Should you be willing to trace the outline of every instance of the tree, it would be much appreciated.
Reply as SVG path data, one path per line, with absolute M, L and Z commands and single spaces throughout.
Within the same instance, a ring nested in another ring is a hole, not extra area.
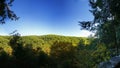
M 93 67 L 95 67 L 96 68 L 100 62 L 106 61 L 110 59 L 110 52 L 104 44 L 97 44 L 97 46 L 96 46 L 94 51 L 91 53 L 91 57 L 92 61 L 94 60 L 94 63 L 93 61 L 92 63 Z
M 54 68 L 80 68 L 79 63 L 79 59 L 77 57 L 77 52 L 76 47 L 71 44 L 73 43 L 65 42 L 57 42 L 57 41 L 51 46 L 51 50 L 50 55 L 52 59 L 54 62 L 53 61 Z
M 94 20 L 92 21 L 86 21 L 80 22 L 80 27 L 81 25 L 82 29 L 87 29 L 85 30 L 93 31 L 95 32 L 97 37 L 99 38 L 99 42 L 103 42 L 108 45 L 111 45 L 109 44 L 116 46 L 116 53 L 118 56 L 118 50 L 119 40 L 120 30 L 119 32 L 120 24 L 120 18 L 119 20 L 120 16 L 120 1 L 118 0 L 89 0 L 90 5 L 92 9 L 90 11 L 93 15 L 94 16 Z
M 0 0 L 0 23 L 3 24 L 4 24 L 6 19 L 14 20 L 18 20 L 18 17 L 16 15 L 10 8 L 11 7 L 14 0 Z

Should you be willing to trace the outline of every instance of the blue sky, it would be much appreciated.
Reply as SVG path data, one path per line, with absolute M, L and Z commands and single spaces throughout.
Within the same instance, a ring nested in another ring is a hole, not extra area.
M 3 25 L 0 25 L 0 35 L 7 35 L 13 31 L 16 30 L 22 35 L 38 35 L 55 34 L 59 35 L 74 36 L 87 36 L 91 33 L 89 32 L 84 30 L 80 30 L 80 27 L 78 21 L 83 21 L 92 20 L 93 16 L 92 15 L 89 11 L 90 7 L 89 6 L 88 0 L 15 0 L 11 9 L 21 18 L 17 21 L 7 21 L 7 23 Z

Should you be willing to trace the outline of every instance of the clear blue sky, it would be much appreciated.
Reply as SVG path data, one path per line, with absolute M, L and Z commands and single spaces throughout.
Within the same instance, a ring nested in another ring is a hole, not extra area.
M 16 30 L 22 35 L 38 35 L 55 34 L 59 35 L 76 36 L 88 36 L 90 33 L 86 31 L 82 30 L 80 30 L 80 27 L 78 21 L 83 21 L 92 20 L 93 16 L 92 15 L 89 11 L 90 7 L 89 8 L 88 0 L 15 0 L 11 9 L 21 18 L 17 21 L 7 21 L 7 23 L 3 25 L 0 25 L 0 35 L 7 35 L 13 31 Z

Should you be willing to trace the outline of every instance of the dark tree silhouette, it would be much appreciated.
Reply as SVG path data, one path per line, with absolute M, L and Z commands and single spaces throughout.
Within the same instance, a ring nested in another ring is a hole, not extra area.
M 12 6 L 12 2 L 15 0 L 0 0 L 0 23 L 3 24 L 4 24 L 6 19 L 14 20 L 18 20 L 18 17 L 16 15 L 10 8 Z
M 33 49 L 32 44 L 28 44 L 24 46 L 23 47 L 24 42 L 19 41 L 23 39 L 22 38 L 19 33 L 15 33 L 17 34 L 13 34 L 11 40 L 10 41 L 10 45 L 13 51 L 12 54 L 13 59 L 14 57 L 13 61 L 14 65 L 12 65 L 16 67 L 14 68 L 48 68 L 51 66 L 47 63 L 49 62 L 50 64 L 49 60 L 48 55 L 41 50 L 42 49 L 38 47 L 36 50 Z
M 119 46 L 118 48 L 119 43 L 120 31 L 119 32 L 120 26 L 120 0 L 89 0 L 89 3 L 92 9 L 89 11 L 93 14 L 94 18 L 93 21 L 84 21 L 80 22 L 80 27 L 81 25 L 82 29 L 84 29 L 88 30 L 93 31 L 95 32 L 97 37 L 98 37 L 100 41 L 99 42 L 105 43 L 107 45 L 112 45 L 112 47 L 115 46 L 116 48 L 116 54 L 117 56 L 119 51 L 118 50 Z

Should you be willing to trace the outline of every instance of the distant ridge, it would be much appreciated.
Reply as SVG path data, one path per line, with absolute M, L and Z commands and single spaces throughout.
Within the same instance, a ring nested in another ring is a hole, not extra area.
M 69 37 L 77 37 L 82 38 L 86 38 L 88 37 L 84 37 L 74 36 L 63 35 L 53 34 L 47 34 L 45 35 L 23 35 L 26 36 L 58 36 Z

